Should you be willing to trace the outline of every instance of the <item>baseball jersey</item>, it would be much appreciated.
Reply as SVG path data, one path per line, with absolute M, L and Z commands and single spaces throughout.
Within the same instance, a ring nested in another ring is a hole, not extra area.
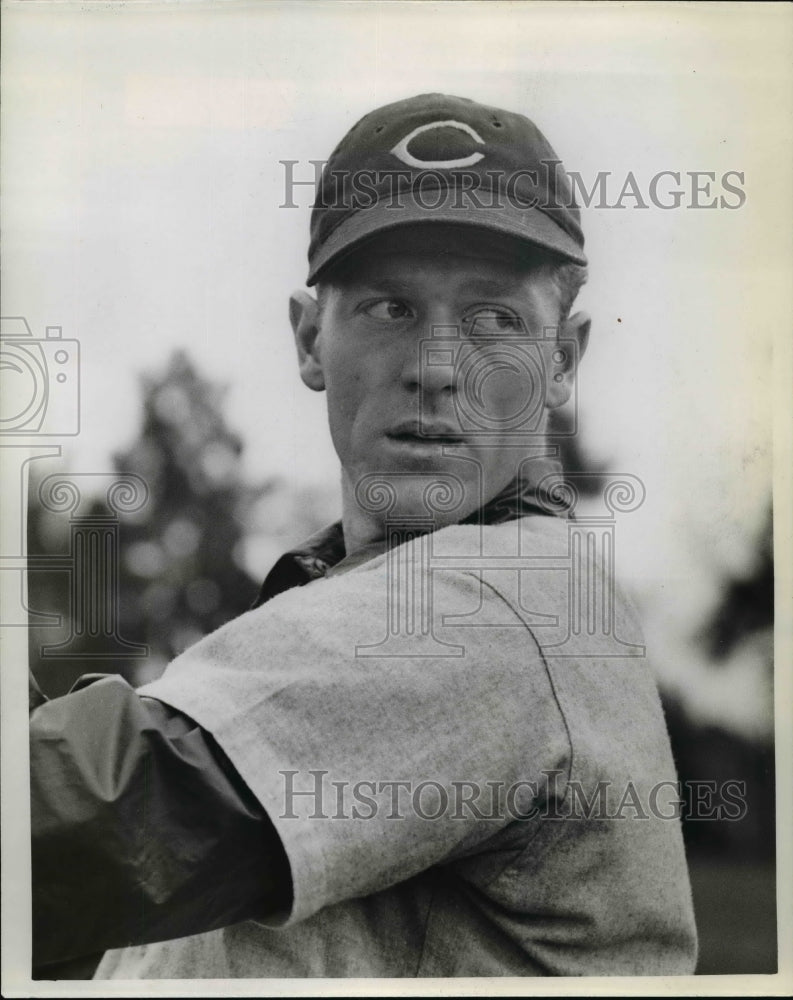
M 107 952 L 94 978 L 400 977 L 690 974 L 696 962 L 696 931 L 677 804 L 676 776 L 660 701 L 647 661 L 636 613 L 614 584 L 609 568 L 572 521 L 534 514 L 499 525 L 458 525 L 367 548 L 330 567 L 317 579 L 279 594 L 196 644 L 171 663 L 162 678 L 138 690 L 184 713 L 210 732 L 270 817 L 283 843 L 292 875 L 292 905 L 264 920 L 249 920 L 203 935 Z

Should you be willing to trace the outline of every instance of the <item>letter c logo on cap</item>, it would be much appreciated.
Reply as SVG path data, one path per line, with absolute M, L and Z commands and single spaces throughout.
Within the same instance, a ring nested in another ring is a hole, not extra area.
M 469 155 L 455 159 L 437 160 L 419 160 L 408 151 L 409 143 L 419 135 L 426 132 L 443 128 L 450 128 L 455 129 L 466 134 L 478 144 L 484 145 L 484 141 L 471 126 L 465 123 L 452 120 L 447 120 L 428 123 L 417 127 L 395 145 L 390 152 L 408 166 L 420 168 L 455 168 L 471 166 L 483 159 L 485 154 L 474 152 Z

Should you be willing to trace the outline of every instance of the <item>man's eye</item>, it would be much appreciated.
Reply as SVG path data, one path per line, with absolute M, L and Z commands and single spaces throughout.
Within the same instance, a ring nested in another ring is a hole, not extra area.
M 409 308 L 405 303 L 398 300 L 393 300 L 387 299 L 377 301 L 364 307 L 363 311 L 373 318 L 386 321 L 391 320 L 399 320 L 408 317 L 411 313 Z
M 483 334 L 510 331 L 521 331 L 524 326 L 519 316 L 509 310 L 495 307 L 486 307 L 477 310 L 464 318 L 463 322 L 466 332 Z

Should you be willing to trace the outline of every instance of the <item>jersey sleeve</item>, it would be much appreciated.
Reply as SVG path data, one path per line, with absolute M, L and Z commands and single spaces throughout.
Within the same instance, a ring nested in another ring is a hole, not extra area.
M 268 923 L 285 927 L 329 905 L 382 890 L 433 866 L 481 849 L 486 842 L 531 806 L 547 768 L 565 768 L 570 748 L 542 655 L 529 630 L 499 593 L 473 574 L 455 570 L 436 574 L 426 598 L 430 621 L 396 606 L 386 561 L 382 557 L 352 571 L 285 593 L 205 638 L 174 661 L 161 678 L 140 690 L 189 714 L 213 735 L 272 820 L 289 858 L 294 890 L 291 912 Z M 414 631 L 395 640 L 395 616 Z M 466 627 L 467 615 L 480 627 Z
M 111 948 L 188 936 L 276 910 L 290 899 L 288 866 L 268 817 L 213 739 L 191 719 L 156 700 L 140 696 L 119 676 L 81 678 L 80 688 L 50 702 L 32 685 L 30 737 L 33 963 L 37 967 Z

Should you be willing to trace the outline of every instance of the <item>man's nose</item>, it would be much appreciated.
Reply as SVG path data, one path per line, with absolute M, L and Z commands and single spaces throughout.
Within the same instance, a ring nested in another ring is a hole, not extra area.
M 406 351 L 402 373 L 403 384 L 412 391 L 418 391 L 425 395 L 452 393 L 455 383 L 455 347 L 461 335 L 459 324 L 455 324 L 453 311 L 439 304 L 428 314 L 416 331 L 416 336 L 412 344 L 406 344 Z

